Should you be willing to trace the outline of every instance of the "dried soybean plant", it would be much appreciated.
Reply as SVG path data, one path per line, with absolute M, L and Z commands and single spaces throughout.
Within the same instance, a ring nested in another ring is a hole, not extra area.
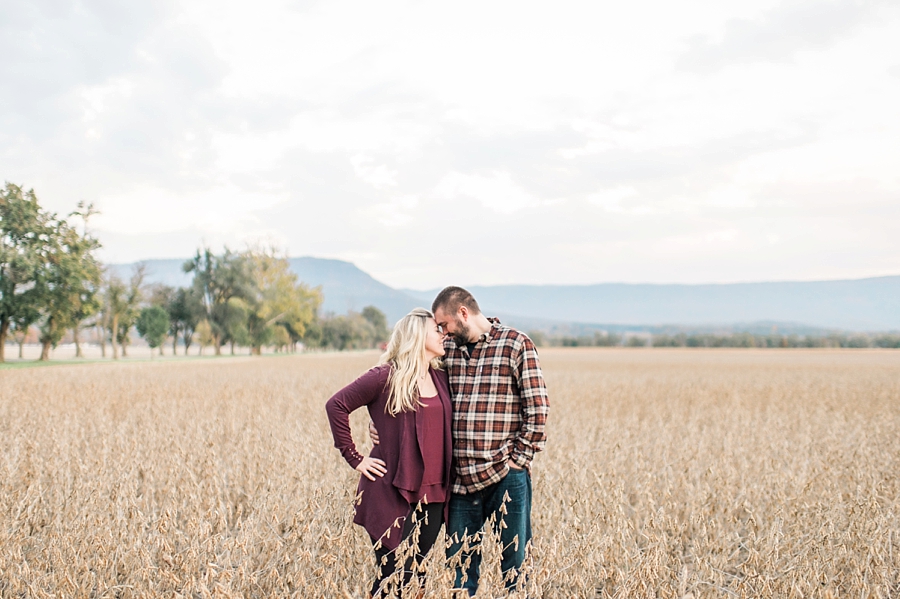
M 900 353 L 869 351 L 562 349 L 541 351 L 551 397 L 548 447 L 534 463 L 534 543 L 528 564 L 527 592 L 530 597 L 891 597 L 900 594 L 898 499 L 900 492 Z M 375 361 L 374 353 L 67 366 L 0 371 L 0 597 L 364 597 L 375 567 L 366 534 L 351 524 L 356 477 L 332 447 L 323 401 Z M 425 561 L 427 597 L 450 597 L 451 576 L 438 549 Z M 502 595 L 498 549 L 489 531 L 480 596 Z M 365 413 L 353 417 L 354 437 L 364 441 Z

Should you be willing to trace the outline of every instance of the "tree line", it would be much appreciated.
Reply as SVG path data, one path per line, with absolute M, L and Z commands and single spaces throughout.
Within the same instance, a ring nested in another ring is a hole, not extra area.
M 739 348 L 900 348 L 900 334 L 894 333 L 869 334 L 861 333 L 833 333 L 821 335 L 759 335 L 743 332 L 728 334 L 693 334 L 681 333 L 672 335 L 666 334 L 620 335 L 614 333 L 596 332 L 592 335 L 571 336 L 561 335 L 548 335 L 541 331 L 533 331 L 529 333 L 537 346 L 579 347 L 608 347 L 613 346 L 640 347 Z
M 237 253 L 226 248 L 219 254 L 202 247 L 182 268 L 193 277 L 186 288 L 146 283 L 146 269 L 139 264 L 125 281 L 98 260 L 99 240 L 90 233 L 89 218 L 97 212 L 89 205 L 82 204 L 64 219 L 42 209 L 34 192 L 8 182 L 0 193 L 0 362 L 5 360 L 6 341 L 11 334 L 19 343 L 19 356 L 28 332 L 36 327 L 41 347 L 41 360 L 49 360 L 50 351 L 70 332 L 78 357 L 83 357 L 81 335 L 91 329 L 100 344 L 101 356 L 126 357 L 135 331 L 161 354 L 165 343 L 171 339 L 173 355 L 181 345 L 186 355 L 193 343 L 199 345 L 199 354 L 209 345 L 218 356 L 227 345 L 233 355 L 236 346 L 249 348 L 251 354 L 260 354 L 265 346 L 280 351 L 295 351 L 300 343 L 311 348 L 356 349 L 378 346 L 388 338 L 386 316 L 372 305 L 357 313 L 319 317 L 322 291 L 302 283 L 291 270 L 287 258 L 271 248 L 257 247 Z

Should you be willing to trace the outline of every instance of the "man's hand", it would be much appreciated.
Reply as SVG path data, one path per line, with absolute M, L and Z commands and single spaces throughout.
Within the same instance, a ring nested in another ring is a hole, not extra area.
M 370 437 L 372 441 L 373 445 L 379 445 L 379 435 L 377 430 L 372 420 L 370 420 L 368 429 Z
M 357 465 L 356 470 L 365 476 L 370 480 L 374 481 L 376 480 L 375 476 L 379 477 L 383 477 L 386 472 L 386 467 L 385 462 L 379 459 L 367 456 Z
M 519 454 L 518 454 L 508 456 L 507 463 L 508 469 L 513 470 L 519 471 L 527 469 L 523 466 L 520 466 L 515 460 L 519 458 Z

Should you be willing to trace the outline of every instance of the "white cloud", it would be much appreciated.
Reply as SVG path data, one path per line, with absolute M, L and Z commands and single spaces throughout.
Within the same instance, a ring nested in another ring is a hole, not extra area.
M 358 154 L 351 157 L 350 160 L 357 175 L 361 179 L 376 189 L 383 189 L 397 186 L 397 172 L 390 169 L 384 164 L 377 165 L 373 164 L 373 159 L 364 155 Z
M 449 173 L 442 178 L 435 187 L 433 193 L 434 197 L 443 200 L 458 200 L 462 198 L 471 198 L 479 201 L 485 208 L 501 214 L 510 214 L 537 204 L 537 199 L 513 181 L 509 172 L 495 171 L 485 175 L 476 174 L 472 175 L 455 172 Z
M 733 185 L 716 188 L 708 194 L 707 204 L 714 207 L 735 209 L 746 208 L 752 208 L 755 204 L 748 189 Z
M 286 194 L 247 192 L 236 187 L 223 185 L 203 190 L 199 193 L 176 194 L 164 188 L 143 189 L 128 194 L 125 198 L 113 196 L 98 198 L 97 205 L 101 212 L 95 219 L 95 226 L 102 230 L 115 231 L 119 234 L 164 233 L 180 230 L 188 223 L 205 234 L 217 235 L 227 230 L 241 238 L 273 235 L 273 231 L 261 223 L 257 215 L 260 210 L 269 209 L 287 200 Z
M 127 101 L 133 94 L 135 90 L 135 84 L 127 78 L 119 77 L 98 85 L 86 86 L 82 89 L 80 94 L 83 99 L 83 115 L 82 119 L 86 124 L 97 120 L 109 107 L 111 102 L 118 102 Z
M 393 285 L 425 287 L 446 283 L 648 281 L 716 281 L 862 275 L 900 270 L 893 231 L 900 216 L 899 80 L 895 40 L 900 36 L 900 7 L 884 2 L 764 0 L 740 4 L 704 0 L 607 3 L 458 2 L 450 6 L 399 0 L 375 3 L 266 0 L 253 4 L 210 0 L 113 4 L 91 0 L 13 3 L 0 19 L 0 154 L 4 179 L 34 187 L 49 209 L 66 213 L 80 198 L 96 202 L 104 212 L 96 221 L 110 261 L 185 255 L 202 242 L 236 245 L 255 238 L 274 238 L 293 253 L 350 258 Z
M 631 186 L 621 186 L 604 190 L 588 195 L 588 202 L 612 213 L 613 212 L 623 213 L 627 211 L 622 205 L 623 200 L 634 197 L 638 195 L 637 191 Z
M 753 18 L 735 18 L 727 20 L 723 30 L 715 36 L 698 36 L 693 39 L 689 50 L 680 60 L 681 66 L 703 70 L 720 68 L 730 64 L 763 60 L 784 61 L 791 60 L 799 50 L 825 48 L 850 34 L 865 21 L 879 17 L 878 5 L 885 3 L 876 1 L 844 0 L 808 0 L 799 2 L 788 1 Z
M 412 211 L 419 204 L 418 197 L 414 196 L 402 196 L 394 198 L 387 202 L 377 204 L 363 211 L 381 225 L 392 229 L 412 223 L 415 218 Z

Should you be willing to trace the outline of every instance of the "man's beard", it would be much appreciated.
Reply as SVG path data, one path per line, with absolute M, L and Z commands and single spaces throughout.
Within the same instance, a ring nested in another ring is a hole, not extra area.
M 456 330 L 451 334 L 457 346 L 461 347 L 469 342 L 469 327 L 459 319 L 457 317 L 454 321 Z

